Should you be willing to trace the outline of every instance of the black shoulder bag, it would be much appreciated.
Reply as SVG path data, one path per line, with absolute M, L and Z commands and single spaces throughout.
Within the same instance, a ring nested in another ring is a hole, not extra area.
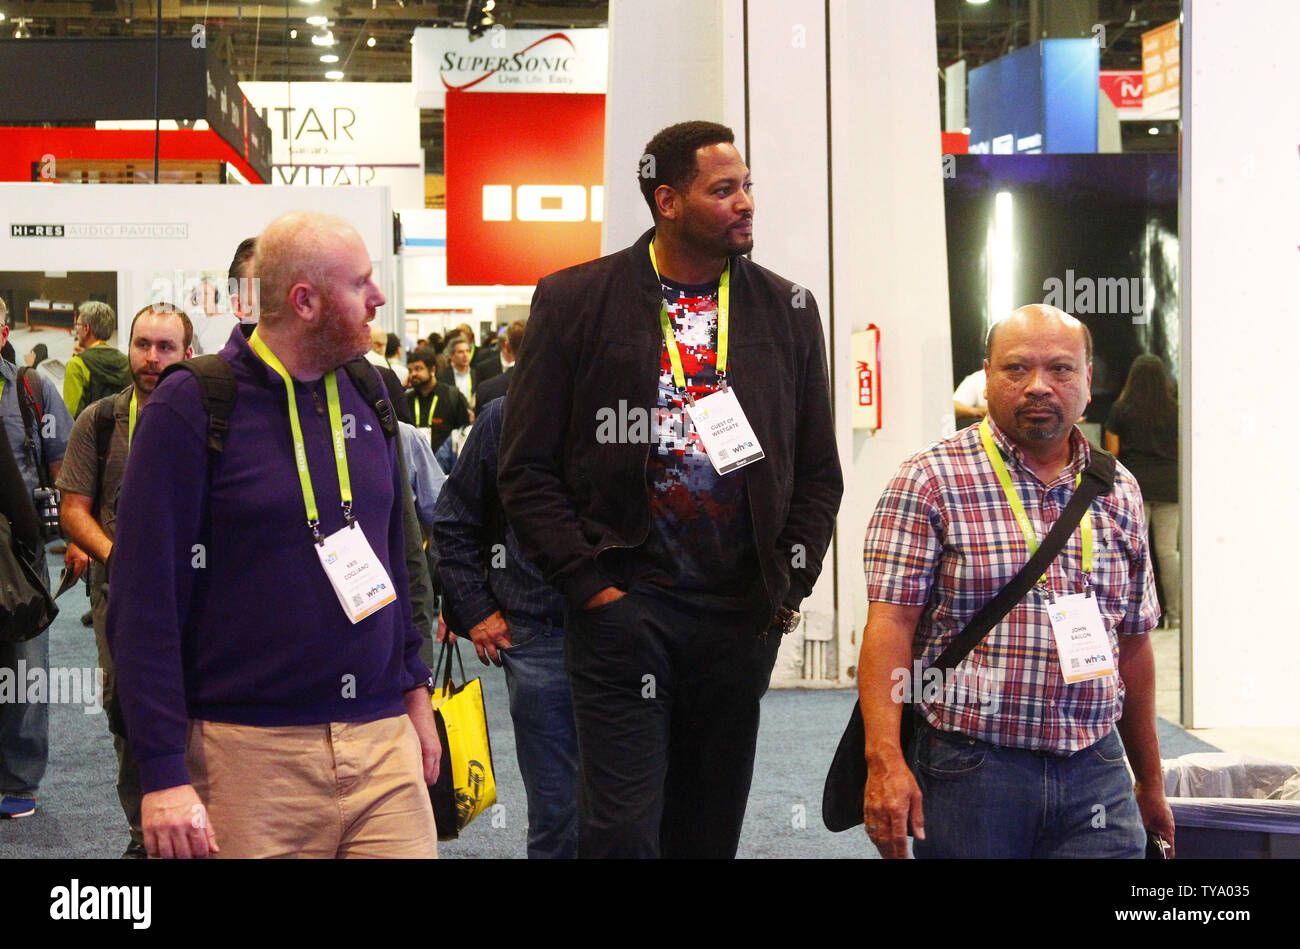
M 983 606 L 938 657 L 932 667 L 945 672 L 957 666 L 1027 593 L 1062 549 L 1094 499 L 1112 489 L 1115 472 L 1115 457 L 1102 450 L 1092 446 L 1090 462 L 1071 500 L 1037 551 L 1012 579 L 989 601 Z M 823 823 L 832 833 L 847 830 L 863 822 L 864 797 L 868 771 L 865 755 L 865 731 L 859 702 L 855 702 L 849 721 L 840 740 L 825 781 L 822 804 Z M 909 702 L 903 706 L 900 722 L 900 746 L 906 755 L 915 727 L 915 711 Z

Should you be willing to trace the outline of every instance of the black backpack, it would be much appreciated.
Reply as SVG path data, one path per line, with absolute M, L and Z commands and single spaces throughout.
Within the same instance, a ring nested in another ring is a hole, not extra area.
M 54 512 L 59 503 L 60 493 L 54 483 L 39 432 L 45 418 L 44 410 L 30 380 L 36 378 L 38 389 L 41 385 L 41 378 L 34 367 L 23 367 L 17 374 L 17 398 L 23 423 L 24 433 L 23 450 L 30 458 L 37 471 L 39 490 L 48 497 L 53 498 L 50 516 L 46 518 L 41 501 L 37 501 L 38 513 L 41 517 L 42 540 L 46 542 L 56 539 L 62 534 Z M 38 432 L 37 438 L 33 439 L 31 430 L 35 427 Z
M 229 363 L 218 354 L 206 354 L 167 366 L 159 378 L 159 383 L 174 371 L 189 371 L 197 381 L 201 402 L 208 417 L 207 447 L 211 461 L 222 454 L 230 416 L 235 404 L 237 390 L 235 377 Z M 381 383 L 374 367 L 360 356 L 345 363 L 343 367 L 363 399 L 373 407 L 386 438 L 393 438 L 398 434 L 397 420 L 385 386 Z

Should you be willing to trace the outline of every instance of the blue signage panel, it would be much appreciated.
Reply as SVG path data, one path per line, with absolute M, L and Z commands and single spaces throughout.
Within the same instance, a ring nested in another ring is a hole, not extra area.
M 977 154 L 1024 154 L 1096 152 L 1099 84 L 1099 56 L 1095 39 L 1050 39 L 1027 46 L 969 72 L 970 153 Z

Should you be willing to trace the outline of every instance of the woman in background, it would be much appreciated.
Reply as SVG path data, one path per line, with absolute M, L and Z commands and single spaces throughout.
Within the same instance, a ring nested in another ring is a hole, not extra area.
M 1181 566 L 1178 545 L 1179 534 L 1178 403 L 1172 393 L 1172 386 L 1160 357 L 1145 353 L 1133 361 L 1124 388 L 1106 420 L 1105 446 L 1135 477 L 1141 489 L 1146 519 L 1153 536 L 1154 555 L 1159 567 L 1166 606 L 1164 621 L 1167 628 L 1179 627 L 1181 606 Z
M 26 365 L 35 368 L 48 358 L 48 347 L 43 343 L 36 343 L 25 357 Z

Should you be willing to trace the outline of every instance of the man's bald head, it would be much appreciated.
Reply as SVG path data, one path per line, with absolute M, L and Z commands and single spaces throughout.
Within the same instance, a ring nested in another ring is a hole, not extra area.
M 334 251 L 352 237 L 357 237 L 355 229 L 342 218 L 311 211 L 288 213 L 274 220 L 258 238 L 253 261 L 253 274 L 260 282 L 260 320 L 269 327 L 277 325 L 290 317 L 293 312 L 288 299 L 291 291 L 296 284 L 307 284 L 317 291 L 324 292 Z
M 1091 365 L 1093 356 L 1093 347 L 1091 333 L 1085 324 L 1059 308 L 1046 304 L 1030 304 L 1019 308 L 990 327 L 986 336 L 985 359 L 992 361 L 996 335 L 1000 326 L 1014 324 L 1027 330 L 1044 329 L 1049 327 L 1062 326 L 1076 330 L 1082 334 L 1086 364 Z
M 384 355 L 387 344 L 387 333 L 384 328 L 376 324 L 372 324 L 370 330 L 371 350 L 380 355 Z

